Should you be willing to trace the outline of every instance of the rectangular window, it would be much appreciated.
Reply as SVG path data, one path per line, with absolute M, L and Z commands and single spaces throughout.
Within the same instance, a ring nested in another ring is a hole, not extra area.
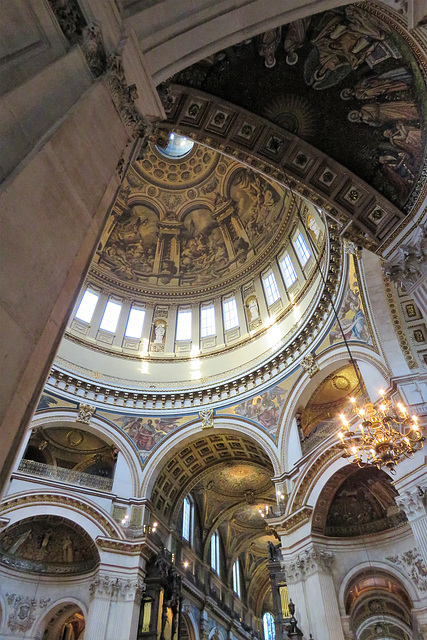
M 238 595 L 239 599 L 241 597 L 240 580 L 240 569 L 238 560 L 236 560 L 233 566 L 233 572 L 232 570 L 233 580 L 233 588 L 234 592 Z
M 301 233 L 297 237 L 295 241 L 295 248 L 298 256 L 300 260 L 302 266 L 304 266 L 308 261 L 311 255 L 311 253 L 306 243 L 304 238 Z
M 215 335 L 215 310 L 213 305 L 209 307 L 202 307 L 201 312 L 201 337 L 204 338 L 210 336 Z
M 239 325 L 239 322 L 237 310 L 237 306 L 235 298 L 233 298 L 228 300 L 223 303 L 224 323 L 224 327 L 225 331 L 229 330 Z
M 127 337 L 138 339 L 140 339 L 142 334 L 142 330 L 145 316 L 145 311 L 133 307 L 130 311 L 126 328 L 125 335 Z
M 110 300 L 107 304 L 104 313 L 101 323 L 100 328 L 103 330 L 114 333 L 116 329 L 118 322 L 121 310 L 121 304 L 114 302 Z
M 191 531 L 192 509 L 192 504 L 189 498 L 185 497 L 183 504 L 183 511 L 182 532 L 183 538 L 189 542 L 191 541 Z
M 99 296 L 89 290 L 86 290 L 81 300 L 75 316 L 76 318 L 85 322 L 90 323 L 93 316 L 94 311 L 99 298 Z
M 289 254 L 286 254 L 284 258 L 280 263 L 285 283 L 286 287 L 290 288 L 297 279 L 297 274 Z
M 216 530 L 211 537 L 211 567 L 219 576 L 219 536 Z
M 274 273 L 271 273 L 264 278 L 263 279 L 264 289 L 266 294 L 268 306 L 270 306 L 280 298 L 280 295 Z
M 191 340 L 192 314 L 192 310 L 182 310 L 178 311 L 176 332 L 176 341 Z

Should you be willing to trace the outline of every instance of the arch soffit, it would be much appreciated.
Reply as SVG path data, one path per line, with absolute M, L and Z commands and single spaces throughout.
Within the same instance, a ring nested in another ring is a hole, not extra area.
M 139 477 L 143 469 L 142 461 L 137 452 L 134 444 L 128 435 L 113 423 L 95 414 L 92 417 L 89 424 L 83 423 L 76 423 L 76 409 L 64 408 L 37 412 L 31 423 L 30 428 L 32 430 L 45 426 L 48 428 L 56 426 L 65 426 L 58 423 L 72 423 L 75 425 L 81 425 L 81 429 L 93 433 L 105 441 L 105 437 L 111 441 L 123 455 L 128 466 L 132 480 L 132 489 L 133 495 L 138 496 Z
M 231 416 L 226 418 L 222 416 L 214 416 L 214 428 L 203 429 L 200 419 L 176 429 L 146 461 L 140 493 L 142 497 L 150 497 L 157 478 L 166 464 L 184 445 L 189 444 L 198 437 L 202 437 L 206 435 L 228 434 L 246 437 L 262 448 L 270 460 L 273 468 L 274 475 L 280 475 L 281 469 L 278 449 L 268 434 L 258 427 L 242 418 Z
M 350 584 L 358 574 L 364 574 L 368 571 L 380 571 L 396 579 L 402 586 L 408 595 L 410 600 L 413 603 L 419 600 L 420 598 L 412 582 L 395 566 L 379 560 L 364 562 L 358 564 L 349 570 L 342 579 L 338 591 L 338 602 L 341 613 L 345 616 L 345 599 L 347 594 L 347 590 Z
M 373 615 L 366 619 L 357 627 L 356 632 L 356 637 L 360 638 L 362 633 L 371 626 L 376 623 L 386 623 L 393 625 L 398 628 L 405 632 L 410 639 L 412 636 L 413 630 L 403 621 L 398 618 L 385 614 L 381 613 L 380 615 Z M 392 637 L 396 637 L 393 633 Z M 383 639 L 387 640 L 387 638 Z
M 117 539 L 124 539 L 124 535 L 117 524 L 110 515 L 98 506 L 80 497 L 76 498 L 67 493 L 57 492 L 50 492 L 46 494 L 35 491 L 33 492 L 22 492 L 6 499 L 0 506 L 0 516 L 10 519 L 7 527 L 28 517 L 50 515 L 56 515 L 71 520 L 83 528 L 96 544 L 97 537 L 107 537 Z
M 59 615 L 63 606 L 72 605 L 77 608 L 80 609 L 85 619 L 87 619 L 88 611 L 88 605 L 82 601 L 72 596 L 67 596 L 54 601 L 39 617 L 34 626 L 35 637 L 39 637 L 36 635 L 44 633 L 46 626 L 54 616 L 58 616 L 58 621 L 60 617 Z M 71 615 L 71 608 L 70 611 L 67 615 Z
M 198 623 L 191 609 L 187 611 L 183 610 L 182 613 L 185 619 L 188 626 L 191 627 L 190 636 L 190 640 L 199 640 Z
M 301 370 L 301 374 L 293 384 L 281 415 L 278 428 L 278 450 L 281 454 L 281 465 L 285 470 L 287 467 L 288 451 L 291 428 L 295 413 L 302 403 L 304 397 L 304 404 L 307 404 L 312 394 L 325 378 L 335 370 L 349 363 L 348 353 L 344 344 L 334 345 L 320 354 L 316 361 L 320 369 L 311 379 L 307 371 Z M 371 347 L 358 344 L 351 346 L 352 355 L 355 359 L 373 366 L 384 379 L 384 383 L 386 386 L 387 370 L 381 358 Z
M 385 216 L 384 223 L 387 227 L 389 236 L 405 218 L 405 214 L 366 182 L 325 154 L 297 136 L 262 118 L 214 96 L 189 88 L 173 84 L 172 91 L 176 98 L 173 106 L 167 114 L 168 118 L 163 127 L 173 130 L 213 149 L 218 149 L 226 155 L 237 158 L 243 163 L 286 186 L 332 215 L 344 226 L 351 222 L 351 239 L 369 250 L 377 251 L 386 237 L 373 233 L 369 218 L 375 209 L 380 208 Z M 205 104 L 205 112 L 213 113 L 221 108 L 232 114 L 235 125 L 222 133 L 213 133 L 210 129 L 210 118 L 193 118 L 188 115 L 188 107 L 194 102 Z M 354 189 L 366 195 L 355 203 L 351 203 L 342 197 L 342 193 L 326 192 L 319 188 L 319 175 L 326 166 L 332 168 L 340 183 L 348 179 L 348 190 Z M 258 130 L 251 141 L 239 136 L 239 129 L 248 117 Z M 297 156 L 304 157 L 304 170 L 298 165 Z M 276 139 L 281 143 L 277 151 L 273 151 L 277 146 Z

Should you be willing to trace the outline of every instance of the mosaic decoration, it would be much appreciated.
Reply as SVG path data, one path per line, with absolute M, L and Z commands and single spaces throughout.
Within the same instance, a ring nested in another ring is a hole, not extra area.
M 45 392 L 43 392 L 40 399 L 37 409 L 37 411 L 40 411 L 52 408 L 56 408 L 69 407 L 75 408 L 77 405 L 77 403 L 67 401 L 61 397 L 57 397 Z
M 341 307 L 338 314 L 345 337 L 349 341 L 353 340 L 372 345 L 372 339 L 367 322 L 359 283 L 355 267 L 354 257 L 352 256 L 350 260 L 350 265 L 348 277 L 348 283 Z M 329 340 L 330 344 L 342 341 L 342 334 L 337 322 L 333 326 L 329 334 Z
M 257 423 L 268 432 L 273 439 L 276 439 L 276 433 L 281 413 L 285 403 L 288 392 L 292 384 L 294 376 L 291 376 L 279 384 L 245 401 L 234 406 L 218 410 L 217 415 L 224 414 L 241 416 Z
M 0 563 L 21 571 L 34 573 L 53 574 L 78 573 L 92 569 L 96 566 L 99 558 L 94 544 L 85 531 L 73 523 L 56 516 L 29 518 L 3 529 L 0 535 Z
M 143 458 L 167 435 L 177 428 L 188 422 L 191 417 L 162 417 L 158 418 L 139 416 L 132 416 L 101 411 L 97 411 L 97 415 L 103 416 L 115 424 L 127 434 L 134 443 L 140 454 Z
M 188 68 L 174 76 L 173 81 L 212 94 L 270 120 L 307 141 L 361 177 L 399 207 L 404 205 L 421 173 L 425 152 L 426 139 L 423 133 L 426 99 L 426 84 L 414 55 L 405 41 L 380 18 L 378 8 L 371 12 L 359 5 L 349 5 L 299 20 L 276 30 L 273 51 L 267 55 L 257 38 L 235 45 Z M 347 197 L 356 200 L 361 194 L 348 192 Z M 334 178 L 330 171 L 324 178 L 326 183 Z M 247 123 L 247 136 L 252 136 Z

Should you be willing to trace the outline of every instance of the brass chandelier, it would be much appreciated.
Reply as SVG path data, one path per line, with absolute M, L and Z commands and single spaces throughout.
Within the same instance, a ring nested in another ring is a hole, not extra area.
M 359 407 L 355 399 L 351 398 L 354 413 L 362 420 L 356 432 L 343 413 L 339 416 L 342 422 L 341 430 L 338 434 L 343 452 L 343 456 L 361 467 L 374 463 L 378 468 L 385 467 L 391 472 L 395 472 L 394 467 L 401 459 L 413 457 L 415 452 L 423 447 L 424 438 L 416 416 L 410 416 L 404 405 L 399 402 L 395 406 L 389 397 L 381 390 L 382 401 L 376 406 L 370 402 L 366 403 L 363 407 Z
M 337 435 L 345 458 L 361 467 L 374 464 L 379 468 L 384 467 L 391 473 L 395 472 L 394 466 L 405 458 L 412 458 L 415 452 L 423 447 L 424 437 L 416 416 L 410 416 L 403 404 L 399 402 L 395 406 L 390 397 L 386 395 L 384 391 L 379 391 L 383 399 L 378 403 L 367 402 L 360 408 L 355 399 L 351 398 L 354 413 L 361 419 L 361 424 L 353 426 L 344 414 L 340 415 L 342 426 Z M 303 218 L 301 214 L 299 202 L 297 210 L 298 217 L 309 241 L 316 264 L 321 277 L 348 354 L 350 362 L 353 367 L 362 393 L 364 388 L 358 367 L 354 359 L 331 295 L 326 285 L 326 281 L 319 263 L 313 239 L 308 232 Z

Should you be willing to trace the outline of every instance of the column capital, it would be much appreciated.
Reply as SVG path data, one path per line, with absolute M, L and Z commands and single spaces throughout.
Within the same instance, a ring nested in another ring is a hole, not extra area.
M 401 492 L 399 496 L 396 496 L 395 500 L 399 508 L 404 511 L 409 521 L 413 520 L 426 515 L 427 513 L 425 503 L 426 487 L 420 487 L 416 486 L 407 489 Z
M 108 599 L 113 597 L 117 599 L 131 601 L 135 600 L 140 601 L 145 591 L 145 585 L 141 577 L 134 579 L 104 574 L 100 574 L 92 581 L 89 588 L 89 592 L 92 598 L 99 597 Z
M 297 582 L 304 579 L 313 573 L 319 572 L 330 573 L 334 556 L 332 552 L 314 546 L 309 549 L 304 550 L 288 562 L 285 562 L 285 570 L 286 578 L 288 583 Z

